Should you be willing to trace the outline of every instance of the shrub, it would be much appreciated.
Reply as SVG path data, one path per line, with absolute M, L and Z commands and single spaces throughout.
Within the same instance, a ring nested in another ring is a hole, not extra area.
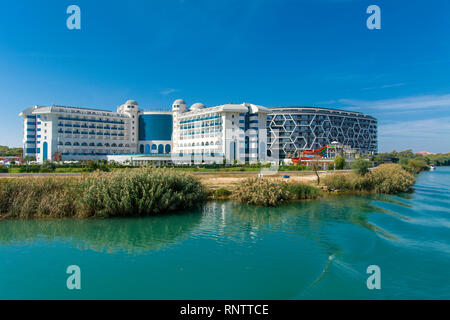
M 20 173 L 39 173 L 40 171 L 40 165 L 33 164 L 31 165 L 25 165 L 20 167 L 19 170 Z
M 91 172 L 98 170 L 102 171 L 107 172 L 109 171 L 109 167 L 107 162 L 106 161 L 102 161 L 90 160 L 89 162 L 88 160 L 87 167 L 86 165 L 88 171 Z M 111 167 L 116 167 L 116 165 L 111 165 Z
M 328 166 L 328 170 L 334 170 L 334 163 L 329 163 Z
M 245 180 L 237 187 L 233 193 L 233 197 L 237 200 L 243 203 L 261 206 L 274 206 L 280 202 L 284 201 L 289 199 L 290 194 L 285 183 L 279 182 L 273 182 L 267 179 L 254 178 L 250 178 Z
M 206 193 L 203 187 L 195 177 L 162 169 L 154 170 L 143 168 L 111 173 L 103 173 L 99 172 L 82 178 L 70 177 L 8 178 L 0 179 L 0 216 L 23 218 L 76 216 L 80 217 L 103 216 L 139 216 L 157 214 L 192 207 L 206 198 Z
M 9 172 L 8 167 L 4 166 L 1 166 L 0 164 L 0 173 L 8 173 Z
M 320 192 L 320 189 L 314 186 L 309 185 L 300 183 L 292 183 L 287 185 L 287 189 L 290 194 L 291 199 L 297 200 L 308 199 L 313 199 L 319 196 Z
M 343 156 L 338 156 L 334 159 L 334 163 L 335 169 L 339 170 L 343 170 L 345 167 L 345 162 L 346 164 L 345 158 L 341 157 Z
M 382 164 L 374 170 L 364 175 L 357 174 L 353 172 L 348 174 L 331 174 L 324 177 L 323 181 L 329 190 L 348 191 L 364 191 L 382 193 L 391 193 L 406 192 L 414 183 L 414 175 L 404 170 L 400 165 L 394 164 Z
M 400 163 L 405 170 L 414 174 L 417 174 L 423 171 L 429 170 L 429 167 L 424 159 L 410 159 L 406 161 L 404 159 L 400 159 Z
M 218 197 L 227 197 L 231 195 L 232 193 L 232 192 L 225 188 L 220 188 L 215 191 L 215 196 Z
M 44 161 L 44 162 L 40 168 L 40 172 L 54 172 L 56 167 L 56 165 L 52 162 L 48 160 Z
M 83 196 L 80 200 L 80 208 L 83 216 L 140 216 L 153 215 L 192 207 L 206 199 L 206 192 L 200 182 L 193 176 L 164 169 L 141 168 L 109 173 L 96 173 L 86 178 L 82 183 Z
M 360 175 L 364 175 L 368 173 L 369 171 L 370 165 L 369 161 L 363 159 L 359 159 L 352 163 L 352 167 L 355 171 L 356 173 Z
M 415 180 L 413 174 L 403 169 L 400 165 L 394 164 L 383 164 L 376 168 L 372 173 L 373 182 L 374 186 L 376 192 L 381 193 L 393 193 L 404 192 L 408 191 L 410 187 L 414 184 Z
M 74 215 L 76 211 L 76 200 L 80 193 L 77 184 L 77 179 L 61 178 L 51 177 L 53 178 L 22 178 L 2 179 L 0 182 L 0 214 L 10 217 L 22 218 L 41 217 L 57 217 Z
M 352 189 L 349 182 L 348 175 L 344 174 L 337 173 L 333 174 L 329 174 L 322 178 L 323 183 L 327 186 L 328 190 L 332 190 L 347 191 Z

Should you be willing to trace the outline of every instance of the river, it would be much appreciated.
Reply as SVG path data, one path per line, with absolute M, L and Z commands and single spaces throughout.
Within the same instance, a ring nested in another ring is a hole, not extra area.
M 123 219 L 8 220 L 0 221 L 0 299 L 269 299 L 450 299 L 450 167 L 438 167 L 435 171 L 420 173 L 413 193 L 396 195 L 358 195 L 334 196 L 324 199 L 292 203 L 274 208 L 262 208 L 217 201 L 208 202 L 201 208 L 178 214 L 158 217 Z M 70 265 L 78 265 L 81 271 L 81 290 L 68 290 L 66 268 Z M 366 269 L 371 265 L 379 266 L 381 289 L 368 290 L 366 281 L 369 276 Z

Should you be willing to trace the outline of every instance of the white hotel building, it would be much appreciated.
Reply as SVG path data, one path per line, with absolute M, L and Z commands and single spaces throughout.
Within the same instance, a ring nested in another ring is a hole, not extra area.
M 270 109 L 246 103 L 240 104 L 227 104 L 206 108 L 202 103 L 195 103 L 188 109 L 184 100 L 179 99 L 174 102 L 172 107 L 173 119 L 173 131 L 172 135 L 173 147 L 173 161 L 177 163 L 222 163 L 224 159 L 229 163 L 254 163 L 258 161 L 266 161 L 267 147 L 267 136 L 266 119 Z
M 24 156 L 30 156 L 35 157 L 37 162 L 41 163 L 46 160 L 55 160 L 60 156 L 62 160 L 76 160 L 107 159 L 107 155 L 130 154 L 136 154 L 140 149 L 154 149 L 156 154 L 159 150 L 170 152 L 171 146 L 170 134 L 154 139 L 145 133 L 149 126 L 147 118 L 158 117 L 158 123 L 171 124 L 171 112 L 141 112 L 136 101 L 130 100 L 117 108 L 117 112 L 103 110 L 79 108 L 62 106 L 34 106 L 23 111 L 19 115 L 24 118 L 24 136 L 23 140 Z M 151 145 L 157 148 L 146 147 Z
M 207 107 L 200 103 L 195 103 L 188 108 L 184 100 L 178 99 L 172 105 L 172 110 L 165 112 L 145 112 L 140 110 L 137 102 L 131 99 L 117 108 L 117 112 L 101 110 L 59 106 L 34 106 L 23 111 L 20 115 L 24 120 L 24 156 L 31 156 L 41 163 L 46 160 L 79 160 L 104 159 L 120 162 L 145 163 L 151 161 L 160 161 L 184 164 L 219 163 L 252 163 L 269 161 L 274 162 L 292 157 L 304 150 L 320 148 L 336 141 L 343 145 L 347 145 L 361 153 L 374 153 L 377 149 L 377 122 L 375 118 L 359 113 L 330 109 L 306 107 L 282 107 L 268 108 L 247 103 L 237 104 L 229 104 Z
M 202 103 L 195 103 L 189 109 L 183 100 L 179 99 L 173 103 L 172 112 L 144 112 L 140 110 L 137 101 L 130 100 L 117 108 L 117 112 L 61 106 L 34 106 L 19 113 L 24 119 L 24 156 L 31 156 L 41 163 L 47 160 L 80 160 L 105 159 L 123 162 L 127 160 L 135 163 L 158 160 L 189 164 L 194 163 L 222 163 L 225 159 L 228 163 L 265 161 L 267 152 L 267 140 L 266 119 L 269 109 L 251 104 L 229 104 L 207 108 Z

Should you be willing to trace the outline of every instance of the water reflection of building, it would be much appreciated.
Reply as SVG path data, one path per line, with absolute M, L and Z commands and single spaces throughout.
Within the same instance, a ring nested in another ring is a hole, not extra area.
M 198 228 L 203 230 L 203 232 L 214 233 L 214 236 L 220 241 L 247 241 L 251 240 L 253 241 L 257 239 L 259 235 L 260 225 L 259 225 L 248 220 L 243 220 L 241 216 L 236 211 L 241 206 L 231 202 L 223 202 L 213 201 L 205 204 L 203 210 L 203 214 L 201 226 Z

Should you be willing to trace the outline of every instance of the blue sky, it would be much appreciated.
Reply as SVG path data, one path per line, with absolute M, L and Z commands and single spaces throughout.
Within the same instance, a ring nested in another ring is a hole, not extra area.
M 145 110 L 169 109 L 173 99 L 182 98 L 189 103 L 201 102 L 207 105 L 248 102 L 265 106 L 300 105 L 342 108 L 371 114 L 379 120 L 379 152 L 412 148 L 416 151 L 450 152 L 450 10 L 450 1 L 356 0 L 206 0 L 116 1 L 54 0 L 28 1 L 14 0 L 3 6 L 0 12 L 0 145 L 20 146 L 23 134 L 23 124 L 17 113 L 30 106 L 56 104 L 83 107 L 93 107 L 112 110 L 128 99 L 136 99 Z M 71 3 L 81 7 L 81 30 L 68 30 L 66 26 L 66 9 Z M 369 30 L 366 26 L 366 7 L 376 3 L 381 9 L 381 30 Z

